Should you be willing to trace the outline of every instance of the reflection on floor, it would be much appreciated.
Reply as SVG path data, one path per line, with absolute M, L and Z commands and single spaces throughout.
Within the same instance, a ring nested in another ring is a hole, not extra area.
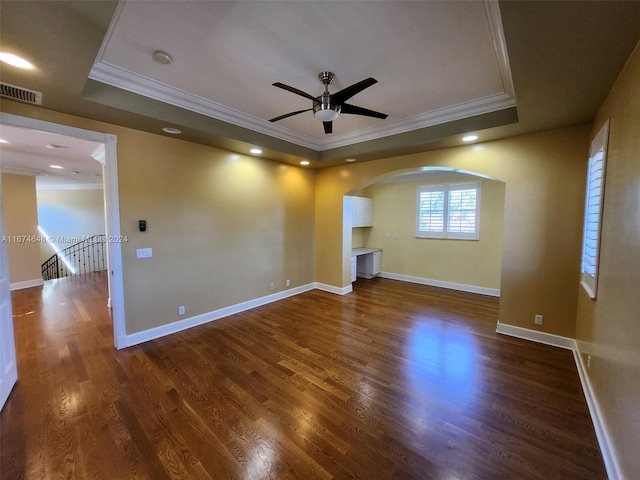
M 44 287 L 12 292 L 20 378 L 1 415 L 1 478 L 85 478 L 340 479 L 494 479 L 607 478 L 571 352 L 495 334 L 497 299 L 384 279 L 358 280 L 354 293 L 342 296 L 312 291 L 123 351 L 114 350 L 111 318 L 106 305 L 106 278 L 103 273 L 49 282 Z

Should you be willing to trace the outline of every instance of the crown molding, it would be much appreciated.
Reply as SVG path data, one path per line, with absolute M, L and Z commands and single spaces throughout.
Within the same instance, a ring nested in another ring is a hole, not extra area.
M 150 78 L 111 64 L 98 59 L 94 65 L 89 75 L 90 79 L 178 107 L 254 131 L 309 148 L 316 150 L 321 149 L 321 143 L 310 137 L 306 136 L 228 107 L 208 99 L 156 81 Z
M 350 145 L 357 143 L 403 133 L 419 129 L 459 120 L 474 116 L 514 107 L 515 103 L 514 99 L 506 93 L 500 93 L 432 111 L 412 117 L 391 122 L 381 126 L 352 132 L 336 136 L 329 142 L 322 145 L 322 150 Z
M 104 188 L 102 183 L 97 184 L 66 184 L 44 185 L 36 185 L 36 190 L 103 190 Z
M 515 93 L 508 54 L 501 15 L 498 1 L 493 0 L 482 2 L 489 29 L 493 42 L 493 46 L 505 93 L 513 99 L 515 104 Z
M 126 1 L 119 4 L 89 76 L 93 80 L 124 90 L 263 134 L 318 151 L 322 151 L 398 134 L 513 107 L 516 105 L 513 84 L 498 2 L 494 0 L 482 1 L 504 91 L 489 96 L 480 98 L 369 128 L 318 140 L 314 138 L 231 108 L 216 102 L 157 81 L 105 61 L 104 56 L 124 8 Z
M 0 173 L 19 175 L 30 176 L 41 176 L 47 174 L 48 172 L 44 170 L 31 168 L 27 167 L 9 166 L 0 166 Z

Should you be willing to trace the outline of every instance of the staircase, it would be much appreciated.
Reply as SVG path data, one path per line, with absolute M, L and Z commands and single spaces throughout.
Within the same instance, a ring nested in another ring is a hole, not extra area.
M 87 238 L 53 255 L 46 261 L 42 265 L 42 276 L 43 280 L 49 280 L 74 275 L 79 275 L 91 272 L 104 270 L 107 268 L 105 244 L 106 244 L 106 235 L 96 235 Z

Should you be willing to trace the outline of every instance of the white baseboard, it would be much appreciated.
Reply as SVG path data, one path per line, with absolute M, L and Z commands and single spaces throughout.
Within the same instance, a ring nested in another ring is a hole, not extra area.
M 10 285 L 10 289 L 11 291 L 41 286 L 45 283 L 44 282 L 42 278 L 38 278 L 40 279 L 36 279 L 18 282 L 12 283 Z
M 590 383 L 579 349 L 573 351 L 574 357 L 586 400 L 592 419 L 609 480 L 622 480 L 623 478 L 612 443 L 604 422 L 604 418 Z
M 496 332 L 507 335 L 548 345 L 554 346 L 571 350 L 577 350 L 577 345 L 575 340 L 571 338 L 525 328 L 502 323 L 498 321 L 497 323 Z
M 387 272 L 381 272 L 380 277 L 414 283 L 450 289 L 467 292 L 480 294 L 497 297 L 500 297 L 500 290 L 478 286 L 469 285 L 443 281 L 425 278 Z
M 496 332 L 507 335 L 535 342 L 572 350 L 574 359 L 590 414 L 609 480 L 623 480 L 610 437 L 605 426 L 604 419 L 588 377 L 576 340 L 569 338 L 497 322 Z
M 345 295 L 353 291 L 352 285 L 350 283 L 348 286 L 340 288 L 341 287 L 337 287 L 330 285 L 317 282 L 314 284 L 314 288 L 331 293 L 339 295 Z
M 191 317 L 157 327 L 119 337 L 117 343 L 119 349 L 128 347 L 175 333 L 222 318 L 270 303 L 302 293 L 316 288 L 314 283 L 294 288 L 227 307 Z

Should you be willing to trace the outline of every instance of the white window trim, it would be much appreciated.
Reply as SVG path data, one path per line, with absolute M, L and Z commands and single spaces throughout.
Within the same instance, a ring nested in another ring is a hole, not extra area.
M 581 284 L 591 299 L 595 299 L 597 295 L 600 249 L 605 189 L 609 129 L 609 121 L 607 120 L 592 142 L 590 149 L 585 196 L 585 212 L 582 241 L 581 268 Z M 599 200 L 595 207 L 599 210 L 596 224 L 588 222 L 589 210 L 589 203 L 594 190 L 600 188 Z M 602 150 L 602 166 L 599 184 L 594 185 L 593 182 L 598 180 L 598 174 L 594 174 L 592 166 L 596 161 L 596 154 Z M 587 255 L 586 243 L 588 234 L 596 235 L 595 246 L 595 252 L 591 255 Z M 586 271 L 585 265 L 590 259 L 593 264 L 594 271 L 593 275 Z
M 481 198 L 481 181 L 475 181 L 471 182 L 462 182 L 442 184 L 424 185 L 417 186 L 416 199 L 416 221 L 415 234 L 416 238 L 458 240 L 479 240 L 480 230 Z M 476 189 L 476 204 L 475 229 L 473 233 L 466 233 L 448 232 L 448 217 L 447 213 L 448 205 L 448 192 L 458 190 L 465 190 L 468 189 Z M 420 193 L 427 191 L 445 191 L 444 228 L 444 232 L 430 232 L 420 231 Z

